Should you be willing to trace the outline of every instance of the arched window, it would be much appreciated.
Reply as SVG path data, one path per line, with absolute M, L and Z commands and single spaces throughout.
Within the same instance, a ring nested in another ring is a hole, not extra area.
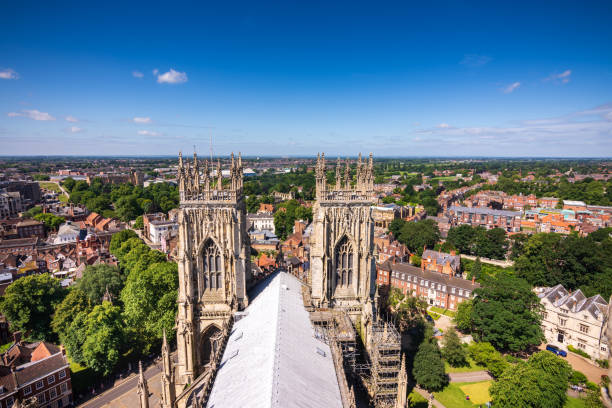
M 353 248 L 346 236 L 337 244 L 335 253 L 336 261 L 336 285 L 344 287 L 352 285 L 353 275 Z
M 220 251 L 216 244 L 212 240 L 208 240 L 205 244 L 202 251 L 203 260 L 204 290 L 210 289 L 214 290 L 222 288 L 222 271 Z

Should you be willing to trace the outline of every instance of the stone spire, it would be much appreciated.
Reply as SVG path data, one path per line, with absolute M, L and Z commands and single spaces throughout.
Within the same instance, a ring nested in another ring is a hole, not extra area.
M 223 189 L 222 182 L 222 172 L 221 168 L 220 159 L 218 160 L 217 173 L 217 179 L 218 177 L 217 186 L 217 190 L 221 190 Z
M 407 408 L 407 383 L 408 385 L 405 358 L 405 353 L 402 357 L 400 370 L 398 374 L 398 393 L 396 399 L 396 403 L 395 408 Z
M 107 301 L 105 302 L 110 302 L 112 305 L 113 299 L 113 295 L 109 292 L 108 285 L 106 285 L 105 292 L 102 298 L 102 302 Z
M 137 391 L 139 396 L 140 408 L 149 408 L 149 393 L 147 383 L 142 370 L 142 364 L 139 360 L 139 374 L 138 387 Z
M 345 172 L 344 179 L 344 184 L 345 190 L 349 190 L 351 189 L 351 185 L 350 170 L 349 160 L 347 157 L 346 162 Z
M 161 408 L 172 408 L 176 398 L 176 394 L 174 378 L 174 372 L 165 330 L 163 330 L 162 359 L 163 369 L 161 374 L 162 392 Z
M 335 177 L 336 181 L 335 190 L 341 190 L 341 164 L 340 157 L 338 157 L 336 167 L 336 172 Z
M 203 172 L 204 178 L 204 182 L 205 190 L 210 190 L 210 173 L 209 162 L 210 161 L 206 160 L 204 162 L 204 168 Z
M 194 152 L 193 176 L 193 192 L 197 194 L 200 190 L 200 178 L 199 165 L 196 152 Z

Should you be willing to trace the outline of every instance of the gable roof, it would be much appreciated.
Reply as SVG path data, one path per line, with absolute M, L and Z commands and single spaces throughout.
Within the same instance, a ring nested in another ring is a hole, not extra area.
M 243 313 L 243 317 L 235 322 L 220 364 L 207 404 L 207 408 L 260 407 L 311 407 L 342 408 L 342 403 L 336 373 L 329 346 L 317 339 L 308 313 L 304 308 L 299 280 L 288 273 L 280 272 L 257 287 L 259 293 Z
M 580 289 L 579 289 L 572 293 L 567 290 L 560 284 L 553 287 L 546 288 L 537 295 L 542 299 L 546 299 L 555 307 L 559 308 L 564 307 L 573 313 L 584 312 L 590 313 L 594 318 L 598 319 L 601 314 L 605 314 L 609 304 L 598 294 L 591 297 L 587 298 Z

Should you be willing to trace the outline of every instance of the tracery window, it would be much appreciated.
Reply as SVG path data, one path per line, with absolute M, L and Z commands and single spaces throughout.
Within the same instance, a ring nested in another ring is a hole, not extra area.
M 344 287 L 351 286 L 353 282 L 353 260 L 354 252 L 352 246 L 346 236 L 337 245 L 335 254 L 336 260 L 336 285 Z
M 203 263 L 204 287 L 205 290 L 211 289 L 212 290 L 220 289 L 223 287 L 222 276 L 222 263 L 219 249 L 215 243 L 211 240 L 207 241 L 202 251 Z

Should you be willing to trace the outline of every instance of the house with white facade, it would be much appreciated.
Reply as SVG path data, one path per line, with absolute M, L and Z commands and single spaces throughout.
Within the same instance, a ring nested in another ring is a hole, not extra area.
M 178 231 L 178 223 L 174 221 L 169 221 L 157 220 L 149 222 L 149 240 L 153 243 L 157 245 L 161 245 L 162 241 L 162 236 L 168 239 L 177 235 Z
M 594 359 L 608 359 L 609 345 L 605 335 L 605 329 L 608 318 L 608 304 L 600 294 L 587 298 L 580 289 L 573 292 L 566 290 L 561 284 L 553 287 L 535 288 L 543 306 L 542 317 L 542 329 L 548 343 L 566 349 L 570 345 L 589 354 Z

